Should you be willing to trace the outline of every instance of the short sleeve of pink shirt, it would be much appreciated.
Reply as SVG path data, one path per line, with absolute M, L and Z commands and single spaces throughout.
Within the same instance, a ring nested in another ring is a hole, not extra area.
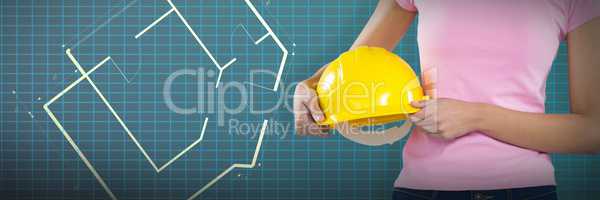
M 565 31 L 567 33 L 572 31 L 581 25 L 600 15 L 600 1 L 596 0 L 572 0 L 568 1 L 563 1 L 568 3 L 568 9 L 564 13 L 562 23 L 564 23 Z
M 435 82 L 435 94 L 428 94 L 441 98 L 451 98 L 465 101 L 487 103 L 519 111 L 541 113 L 545 111 L 545 93 L 547 77 L 561 41 L 570 32 L 600 15 L 600 0 L 539 0 L 533 1 L 511 0 L 502 1 L 492 0 L 455 0 L 451 1 L 397 0 L 398 4 L 405 10 L 418 13 L 418 41 L 421 69 L 423 80 Z M 403 168 L 395 183 L 395 187 L 438 190 L 483 190 L 551 185 L 555 185 L 554 170 L 551 161 L 546 153 L 525 149 L 493 139 L 481 132 L 473 132 L 451 141 L 439 140 L 419 131 L 415 131 L 410 135 L 403 152 Z M 527 132 L 519 133 L 526 137 Z
M 416 6 L 415 8 L 414 1 L 412 0 L 396 0 L 399 5 L 404 9 L 408 11 L 414 12 L 417 11 Z
M 600 1 L 594 0 L 555 0 L 546 2 L 552 4 L 560 8 L 561 12 L 555 14 L 559 14 L 562 20 L 559 20 L 560 25 L 564 34 L 570 32 L 579 26 L 599 15 L 600 5 Z M 415 12 L 417 11 L 414 0 L 396 0 L 399 5 L 404 9 L 408 11 Z

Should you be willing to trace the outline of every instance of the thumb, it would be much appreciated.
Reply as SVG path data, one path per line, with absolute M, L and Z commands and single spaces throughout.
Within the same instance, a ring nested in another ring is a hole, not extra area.
M 410 102 L 410 105 L 416 108 L 424 108 L 426 104 L 426 101 L 428 100 L 417 100 Z

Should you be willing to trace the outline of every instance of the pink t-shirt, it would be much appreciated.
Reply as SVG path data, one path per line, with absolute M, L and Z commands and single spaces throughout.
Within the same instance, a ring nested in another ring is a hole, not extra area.
M 455 0 L 451 1 L 397 0 L 400 6 L 409 11 L 418 12 L 418 39 L 422 76 L 426 79 L 435 80 L 436 95 L 440 98 L 449 98 L 473 102 L 482 102 L 520 111 L 544 113 L 545 82 L 560 43 L 569 32 L 600 14 L 600 0 Z M 546 153 L 529 150 L 498 141 L 479 132 L 473 132 L 452 141 L 444 141 L 415 130 L 408 140 L 403 153 L 404 166 L 394 185 L 398 187 L 418 189 L 447 190 L 481 190 L 524 187 L 547 185 L 555 185 L 554 170 L 551 161 Z M 527 138 L 527 132 L 519 133 Z

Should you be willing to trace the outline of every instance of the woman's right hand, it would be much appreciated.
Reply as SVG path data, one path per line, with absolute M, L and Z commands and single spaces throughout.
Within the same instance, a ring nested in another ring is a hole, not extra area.
M 297 84 L 293 98 L 293 109 L 295 120 L 295 125 L 296 133 L 300 135 L 326 136 L 330 128 L 324 125 L 319 125 L 316 123 L 325 120 L 325 117 L 320 107 L 318 97 L 315 89 L 320 77 L 321 73 L 317 73 L 312 77 Z
M 406 32 L 412 23 L 417 13 L 405 10 L 401 7 L 393 0 L 380 0 L 374 12 L 350 49 L 360 46 L 375 46 L 384 48 L 392 51 Z M 330 127 L 319 125 L 315 122 L 326 119 L 319 105 L 315 89 L 316 84 L 320 78 L 321 74 L 325 67 L 323 67 L 312 77 L 299 83 L 296 88 L 294 99 L 294 104 L 295 128 L 298 134 L 303 135 L 316 135 L 325 136 Z

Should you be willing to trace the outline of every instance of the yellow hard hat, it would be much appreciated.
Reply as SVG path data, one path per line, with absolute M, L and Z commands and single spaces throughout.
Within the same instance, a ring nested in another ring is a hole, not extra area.
M 411 67 L 400 57 L 382 48 L 362 46 L 343 53 L 324 70 L 317 86 L 317 93 L 320 105 L 325 115 L 325 119 L 319 124 L 332 126 L 336 124 L 348 122 L 351 126 L 362 126 L 377 125 L 406 119 L 407 114 L 418 112 L 418 109 L 411 106 L 410 101 L 429 99 L 424 94 L 417 77 Z

